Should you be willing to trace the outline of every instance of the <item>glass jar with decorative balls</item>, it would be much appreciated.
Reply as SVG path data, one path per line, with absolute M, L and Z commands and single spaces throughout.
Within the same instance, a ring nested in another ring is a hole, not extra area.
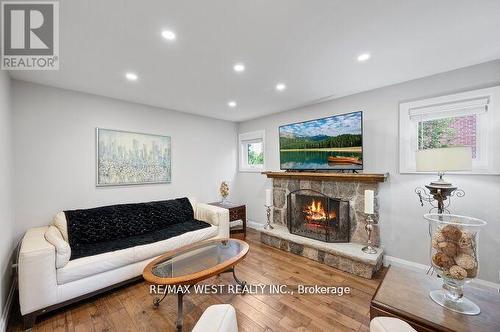
M 435 302 L 448 309 L 460 313 L 470 315 L 476 315 L 480 313 L 480 308 L 470 300 L 463 296 L 463 288 L 465 284 L 469 282 L 477 276 L 479 269 L 478 242 L 479 238 L 479 231 L 487 222 L 476 218 L 450 214 L 427 214 L 423 216 L 429 223 L 429 228 L 431 239 L 430 253 L 432 266 L 443 280 L 443 286 L 441 290 L 435 290 L 430 292 L 430 296 Z

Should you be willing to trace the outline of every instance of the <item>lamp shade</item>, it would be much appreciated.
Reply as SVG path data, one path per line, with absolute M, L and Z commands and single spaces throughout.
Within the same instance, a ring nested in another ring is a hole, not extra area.
M 472 169 L 472 152 L 471 147 L 461 146 L 457 147 L 452 147 L 420 150 L 418 150 L 416 154 L 416 170 L 423 172 L 434 172 L 457 171 L 464 171 Z

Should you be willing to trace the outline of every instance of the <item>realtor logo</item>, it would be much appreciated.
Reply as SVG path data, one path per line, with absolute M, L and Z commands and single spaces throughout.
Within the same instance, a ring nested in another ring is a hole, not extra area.
M 7 70 L 59 70 L 59 3 L 56 1 L 2 1 L 2 51 L 1 68 Z

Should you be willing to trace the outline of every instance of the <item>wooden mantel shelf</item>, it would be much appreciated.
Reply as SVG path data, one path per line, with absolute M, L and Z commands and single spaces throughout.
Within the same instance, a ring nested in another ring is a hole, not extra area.
M 383 182 L 389 177 L 389 173 L 338 173 L 316 172 L 261 172 L 269 178 L 278 178 L 294 179 L 305 180 L 328 181 L 341 181 L 364 182 L 374 183 Z

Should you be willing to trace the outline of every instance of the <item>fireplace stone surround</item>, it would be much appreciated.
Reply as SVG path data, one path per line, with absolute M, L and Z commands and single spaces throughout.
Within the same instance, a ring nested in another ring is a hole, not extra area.
M 360 249 L 366 244 L 367 236 L 365 229 L 364 196 L 364 190 L 373 190 L 375 194 L 374 214 L 373 218 L 377 223 L 379 219 L 378 190 L 378 183 L 384 181 L 387 175 L 380 177 L 376 180 L 366 180 L 365 173 L 358 179 L 352 175 L 348 178 L 341 176 L 337 179 L 334 174 L 331 178 L 323 175 L 317 177 L 297 174 L 288 177 L 284 172 L 264 173 L 273 180 L 273 209 L 272 213 L 274 230 L 261 230 L 261 242 L 266 244 L 322 263 L 365 278 L 372 278 L 382 265 L 383 250 L 379 248 L 376 255 L 364 254 Z M 319 192 L 331 198 L 349 202 L 350 234 L 350 243 L 329 243 L 290 233 L 288 226 L 287 207 L 288 195 L 301 189 L 306 191 Z M 379 227 L 375 227 L 372 237 L 372 241 L 376 246 L 380 246 Z M 276 177 L 271 175 L 276 173 Z
M 379 218 L 378 212 L 379 208 L 378 203 L 378 183 L 347 182 L 306 180 L 288 179 L 273 179 L 273 222 L 280 225 L 287 226 L 287 195 L 291 192 L 301 189 L 310 189 L 321 193 L 332 198 L 349 201 L 350 211 L 350 234 L 351 242 L 362 243 L 366 243 L 367 239 L 367 235 L 364 228 L 365 224 L 364 203 L 364 190 L 374 190 L 375 195 L 374 214 L 373 218 L 376 223 Z M 371 238 L 375 246 L 378 246 L 380 241 L 378 228 L 376 226 Z

